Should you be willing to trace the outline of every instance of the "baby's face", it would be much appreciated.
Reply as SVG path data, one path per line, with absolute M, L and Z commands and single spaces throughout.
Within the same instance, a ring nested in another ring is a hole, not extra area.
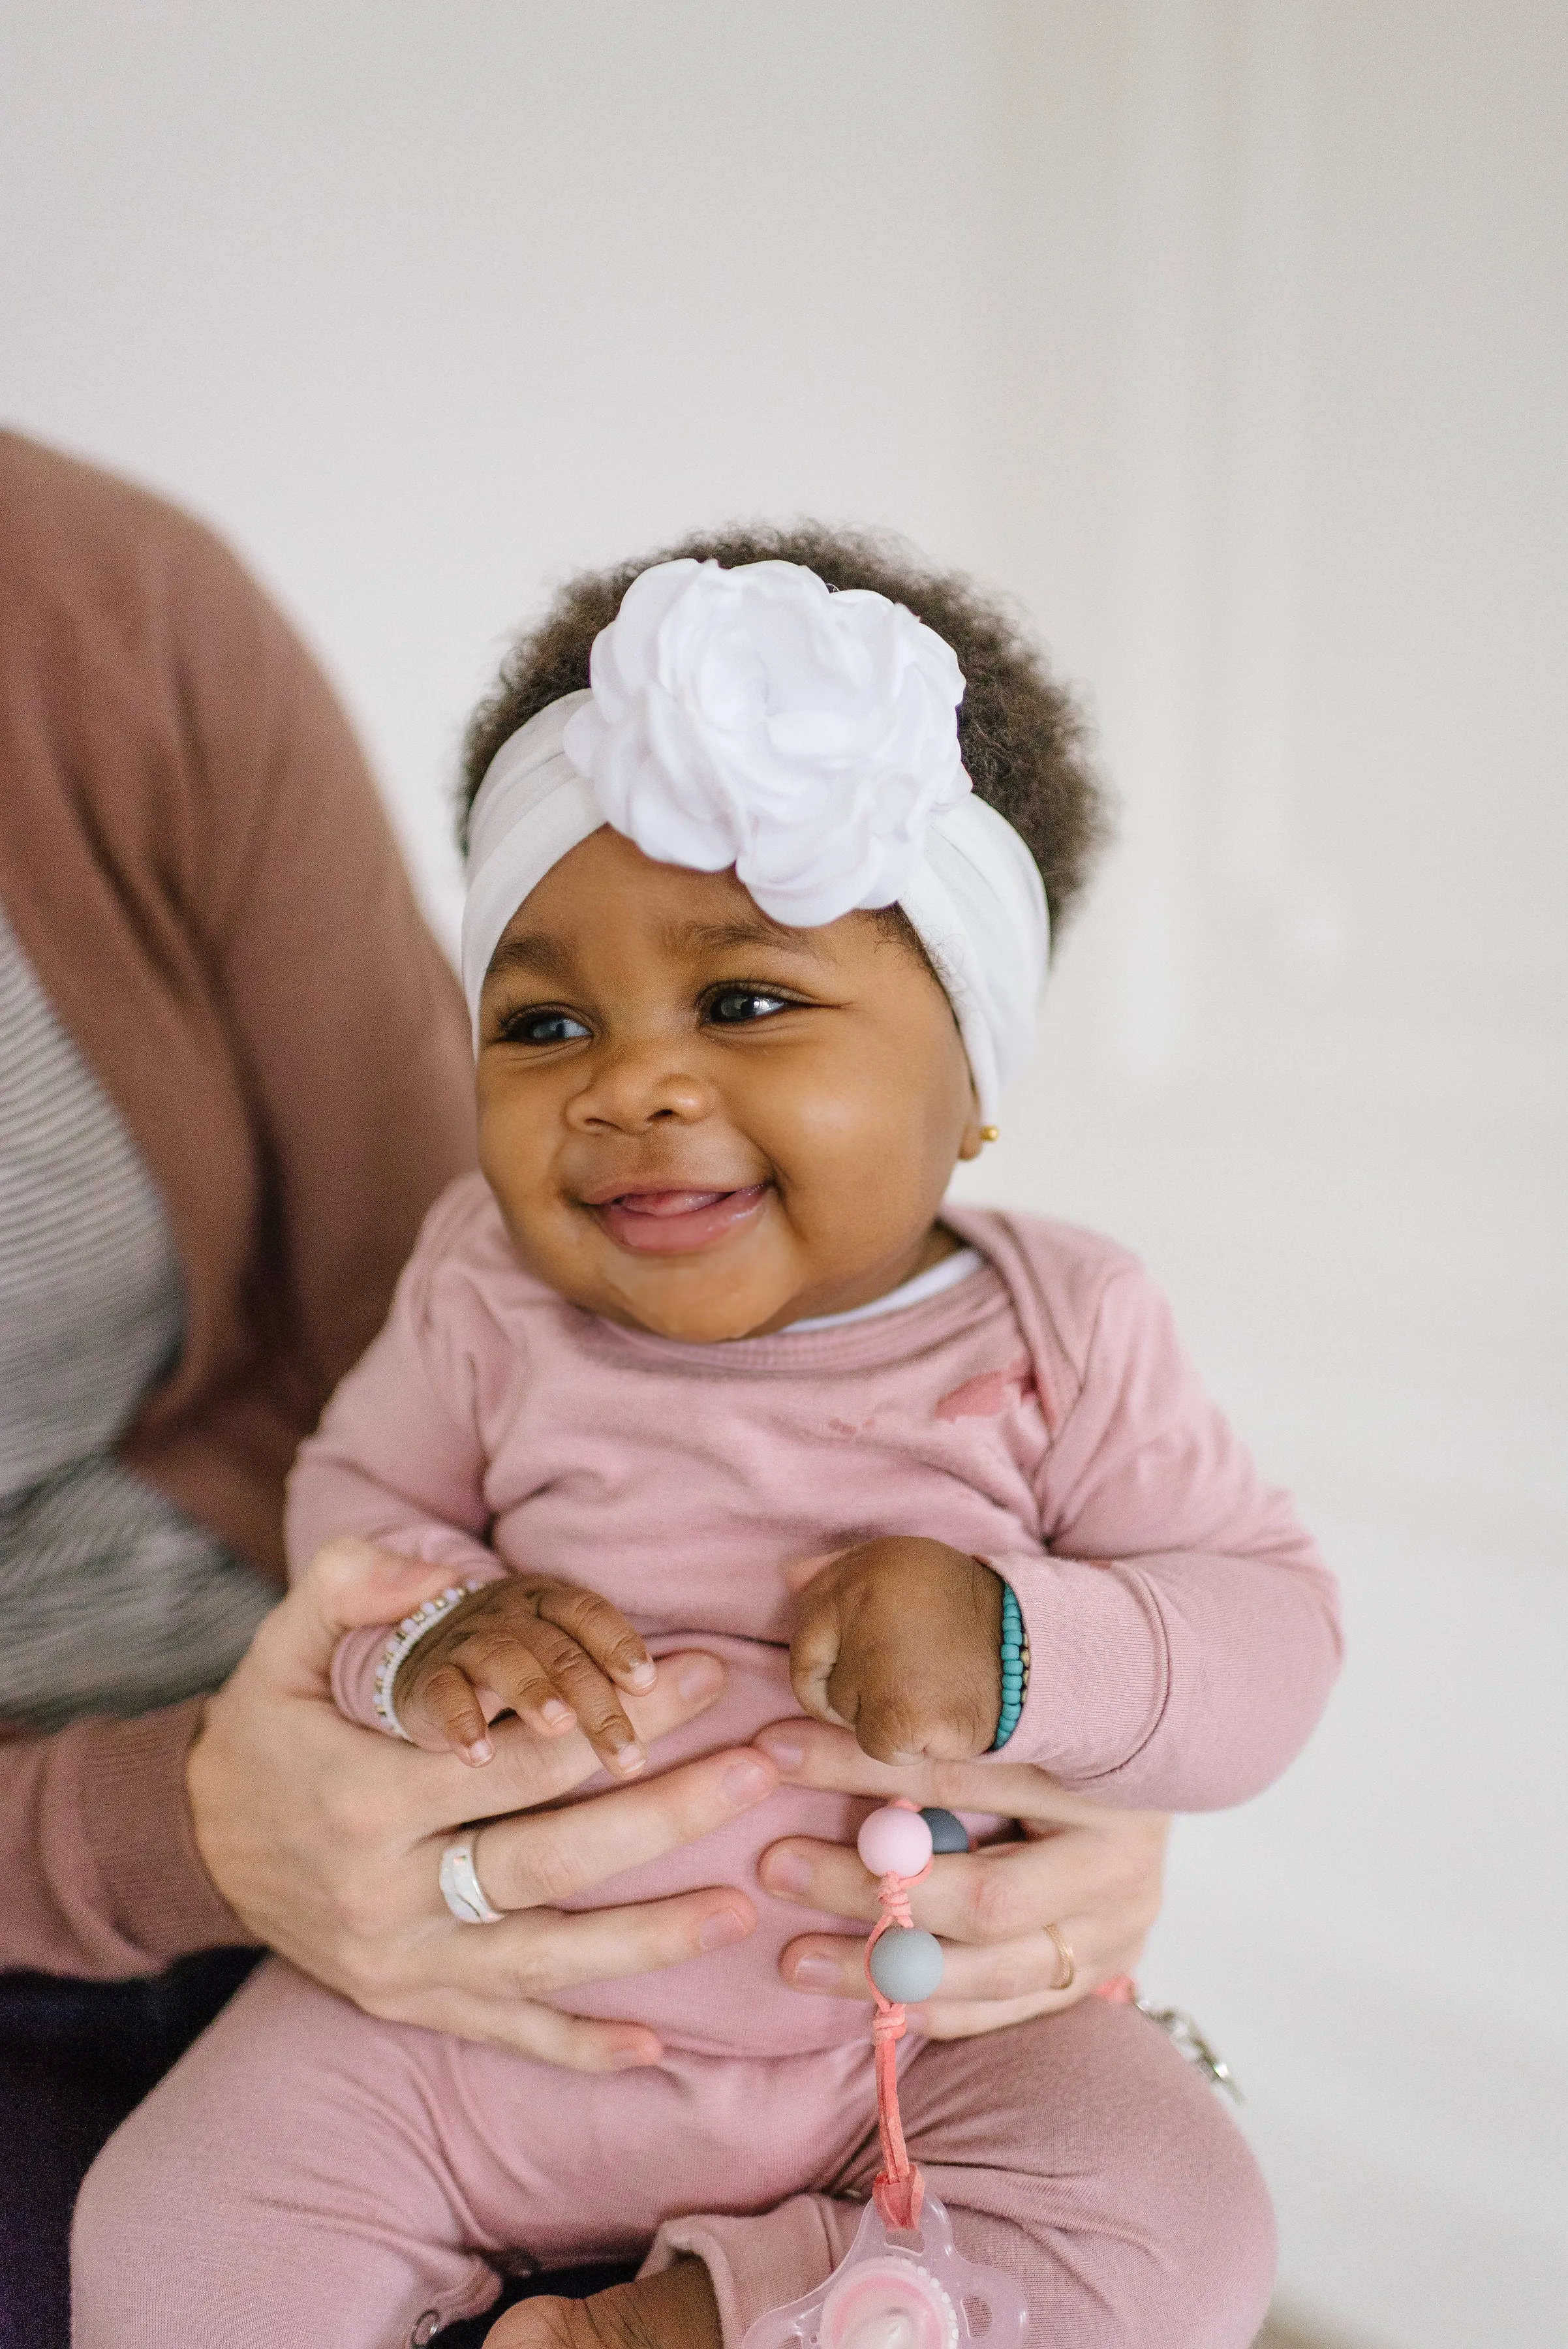
M 868 915 L 851 915 L 815 930 L 784 930 L 764 917 L 732 874 L 705 874 L 652 862 L 607 827 L 573 849 L 533 892 L 505 930 L 483 987 L 478 1082 L 481 1160 L 522 1261 L 565 1297 L 605 1317 L 693 1343 L 735 1339 L 873 1300 L 941 1253 L 932 1227 L 956 1159 L 978 1153 L 977 1110 L 966 1059 L 947 997 L 914 950 Z

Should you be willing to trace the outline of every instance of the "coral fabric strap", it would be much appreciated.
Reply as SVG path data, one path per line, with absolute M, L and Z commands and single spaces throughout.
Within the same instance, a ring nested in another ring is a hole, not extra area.
M 871 1959 L 877 1944 L 893 1927 L 914 1930 L 909 1894 L 930 1875 L 934 1861 L 929 1858 L 915 1875 L 888 1871 L 879 1878 L 878 1899 L 883 1912 L 865 1944 L 865 1973 L 877 2008 L 872 2029 L 879 2137 L 884 2165 L 873 2185 L 873 2199 L 888 2230 L 912 2232 L 918 2229 L 925 2191 L 921 2172 L 909 2158 L 899 2108 L 896 2048 L 909 2028 L 906 2005 L 885 1995 L 872 1972 Z M 1137 1999 L 1136 1985 L 1125 1973 L 1100 1984 L 1092 1994 L 1111 2003 L 1131 2003 Z M 896 1797 L 886 1808 L 914 1812 L 918 1807 L 907 1797 Z
M 884 2165 L 872 2188 L 876 2206 L 888 2229 L 913 2231 L 918 2226 L 925 2191 L 919 2168 L 909 2160 L 898 2103 L 896 2049 L 909 2024 L 904 2003 L 887 1999 L 869 1971 L 871 1952 L 878 1940 L 894 1926 L 912 1928 L 909 1892 L 932 1872 L 929 1859 L 917 1875 L 907 1877 L 890 1871 L 880 1879 L 878 1896 L 883 1913 L 866 1943 L 866 1975 L 877 2008 L 873 2023 L 878 2128 Z M 914 1811 L 917 1806 L 904 1797 L 888 1806 Z

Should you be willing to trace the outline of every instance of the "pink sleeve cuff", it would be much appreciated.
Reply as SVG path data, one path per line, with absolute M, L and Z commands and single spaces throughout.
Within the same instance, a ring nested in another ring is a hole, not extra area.
M 1156 1731 L 1164 1708 L 1169 1678 L 1166 1640 L 1158 1610 L 1137 1578 L 1115 1565 L 1032 1556 L 986 1560 L 1015 1591 L 1032 1659 L 1022 1713 L 1012 1734 L 996 1758 L 1040 1766 L 1065 1785 L 1085 1786 L 1122 1768 Z
M 399 1626 L 384 1624 L 363 1627 L 346 1633 L 335 1649 L 331 1671 L 332 1694 L 339 1711 L 351 1722 L 391 1735 L 374 1706 L 374 1683 L 379 1662 Z M 425 1556 L 450 1568 L 452 1582 L 485 1582 L 504 1578 L 508 1570 L 491 1551 L 450 1528 L 441 1527 L 440 1545 L 389 1543 L 382 1545 L 406 1555 Z
M 189 1952 L 228 1945 L 254 1944 L 254 1938 L 228 1908 L 206 1873 L 196 1849 L 186 1794 L 185 1771 L 190 1746 L 200 1726 L 203 1700 L 197 1698 L 157 1713 L 124 1721 L 93 1720 L 78 1725 L 81 1763 L 81 1824 L 116 1930 L 129 1946 L 130 1962 L 102 1970 L 114 1972 L 154 1970 Z M 77 1966 L 63 1954 L 60 1971 L 74 1971 Z
M 863 2207 L 820 2195 L 796 2195 L 772 2210 L 755 2215 L 700 2215 L 670 2220 L 660 2227 L 639 2272 L 645 2276 L 664 2271 L 681 2256 L 700 2258 L 707 2267 L 719 2309 L 725 2349 L 737 2349 L 755 2319 L 807 2293 L 826 2281 L 849 2247 L 863 2215 Z
M 1030 1649 L 1030 1675 L 1019 1724 L 998 1757 L 1034 1764 L 1068 1787 L 1118 1804 L 1165 1810 L 1206 1811 L 1248 1800 L 1272 1784 L 1295 1755 L 1319 1716 L 1338 1665 L 1337 1620 L 1325 1573 L 1311 1557 L 1284 1572 L 1265 1557 L 1192 1551 L 1151 1555 L 1104 1565 L 1054 1557 L 1006 1558 L 994 1564 L 1018 1597 Z

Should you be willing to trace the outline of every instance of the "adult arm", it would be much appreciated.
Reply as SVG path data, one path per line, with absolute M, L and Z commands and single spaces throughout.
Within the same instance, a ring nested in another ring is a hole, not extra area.
M 211 533 L 160 500 L 11 435 L 0 434 L 0 882 L 10 919 L 53 1005 L 119 1112 L 170 1214 L 189 1307 L 180 1361 L 144 1403 L 120 1449 L 127 1463 L 248 1558 L 282 1575 L 282 1486 L 288 1464 L 334 1385 L 378 1329 L 425 1209 L 453 1175 L 473 1162 L 472 1051 L 457 982 L 423 923 L 364 758 L 320 670 L 257 585 Z
M 213 1887 L 196 1853 L 185 1796 L 185 1760 L 202 1710 L 197 1699 L 130 1721 L 85 1720 L 48 1737 L 10 1736 L 0 1742 L 0 1966 L 101 1979 L 121 1978 L 153 1971 L 193 1950 L 245 1942 L 252 1938 Z
M 320 672 L 255 585 L 208 532 L 156 499 L 10 434 L 0 434 L 0 877 L 12 922 L 53 1003 L 119 1110 L 169 1208 L 191 1308 L 180 1364 L 147 1403 L 121 1449 L 128 1464 L 235 1548 L 281 1576 L 283 1477 L 333 1384 L 377 1330 L 423 1211 L 452 1176 L 472 1162 L 472 1058 L 458 987 L 421 919 L 363 758 Z M 200 1707 L 186 1703 L 135 1721 L 84 1721 L 48 1739 L 0 1735 L 0 1964 L 107 1978 L 150 1971 L 187 1951 L 247 1938 L 209 1881 L 192 1843 L 182 1774 Z

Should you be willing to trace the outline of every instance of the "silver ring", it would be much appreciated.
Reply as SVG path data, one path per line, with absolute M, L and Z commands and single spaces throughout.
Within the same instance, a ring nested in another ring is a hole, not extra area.
M 494 1908 L 485 1894 L 476 1870 L 474 1848 L 481 1829 L 474 1828 L 456 1837 L 444 1847 L 440 1861 L 438 1878 L 443 1899 L 452 1916 L 464 1924 L 488 1924 L 502 1920 L 505 1913 Z

